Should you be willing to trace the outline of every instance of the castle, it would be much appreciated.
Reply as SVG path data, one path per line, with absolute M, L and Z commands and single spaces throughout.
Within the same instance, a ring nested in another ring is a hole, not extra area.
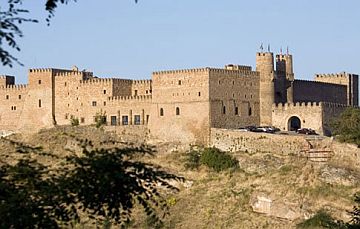
M 274 66 L 274 54 L 270 52 L 257 52 L 256 57 L 256 71 L 249 66 L 227 65 L 223 68 L 202 68 L 153 72 L 151 80 L 135 80 L 95 77 L 92 72 L 80 71 L 75 67 L 70 70 L 48 68 L 44 69 L 30 69 L 28 73 L 28 85 L 16 85 L 14 76 L 0 76 L 0 130 L 13 131 L 32 131 L 59 125 L 69 125 L 72 118 L 77 118 L 82 126 L 93 124 L 95 115 L 101 113 L 109 126 L 142 126 L 150 132 L 151 136 L 168 141 L 178 141 L 208 144 L 211 128 L 237 128 L 249 125 L 272 125 L 284 130 L 290 130 L 302 127 L 312 128 L 321 134 L 330 134 L 329 124 L 332 118 L 338 116 L 347 106 L 358 106 L 358 75 L 345 73 L 316 75 L 314 81 L 296 80 L 294 76 L 292 54 L 276 54 Z

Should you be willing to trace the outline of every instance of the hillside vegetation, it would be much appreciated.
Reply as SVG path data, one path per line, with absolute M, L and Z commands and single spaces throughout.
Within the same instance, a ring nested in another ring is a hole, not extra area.
M 336 156 L 326 163 L 315 163 L 297 155 L 285 155 L 274 152 L 252 154 L 245 152 L 238 152 L 227 155 L 222 163 L 225 167 L 211 164 L 215 161 L 222 160 L 217 152 L 208 149 L 207 155 L 203 157 L 195 154 L 207 151 L 201 148 L 186 145 L 167 143 L 156 143 L 154 155 L 139 156 L 136 160 L 160 166 L 168 173 L 184 177 L 186 181 L 174 180 L 169 183 L 178 188 L 180 192 L 166 191 L 162 192 L 168 207 L 170 214 L 165 217 L 162 224 L 156 224 L 153 219 L 144 214 L 141 206 L 136 205 L 133 211 L 132 220 L 127 224 L 127 228 L 296 228 L 300 228 L 305 219 L 311 219 L 318 213 L 324 212 L 334 219 L 342 220 L 346 222 L 350 220 L 350 213 L 354 205 L 354 194 L 360 191 L 360 169 L 348 159 L 341 162 L 341 158 Z M 118 136 L 92 127 L 61 127 L 55 129 L 45 130 L 33 135 L 24 135 L 18 134 L 7 137 L 12 140 L 24 142 L 33 146 L 41 146 L 44 151 L 53 153 L 61 157 L 71 154 L 81 154 L 82 150 L 77 139 L 90 139 L 95 147 L 112 147 L 114 143 L 118 141 Z M 14 164 L 18 157 L 13 146 L 4 140 L 0 140 L 0 154 L 1 160 Z M 44 164 L 55 167 L 61 165 L 61 161 L 42 155 L 36 155 L 37 159 Z M 75 223 L 76 227 L 95 227 L 89 217 L 85 215 L 80 222 Z M 135 141 L 133 145 L 139 145 Z

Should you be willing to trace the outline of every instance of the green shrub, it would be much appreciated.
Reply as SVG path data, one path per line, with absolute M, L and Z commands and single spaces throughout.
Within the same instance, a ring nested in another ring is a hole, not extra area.
M 95 124 L 96 128 L 100 128 L 101 126 L 106 125 L 107 122 L 106 117 L 106 112 L 100 111 L 99 113 L 98 111 L 95 115 Z
M 187 155 L 185 164 L 185 168 L 190 169 L 197 169 L 200 165 L 204 165 L 212 169 L 217 172 L 232 168 L 237 168 L 238 166 L 238 160 L 233 157 L 227 153 L 220 150 L 216 148 L 206 148 L 202 150 L 190 150 L 190 151 Z
M 185 168 L 188 169 L 197 169 L 200 165 L 201 152 L 192 149 L 186 156 Z
M 344 229 L 347 227 L 341 222 L 339 222 L 332 218 L 332 216 L 330 214 L 323 210 L 320 210 L 312 217 L 298 224 L 297 223 L 297 228 L 300 229 L 310 229 L 323 228 L 340 229 Z
M 338 136 L 336 138 L 342 142 L 352 143 L 357 144 L 360 148 L 360 109 L 356 108 L 348 107 L 345 111 L 341 113 L 340 117 L 332 121 L 331 126 L 333 129 L 333 134 Z
M 78 126 L 79 124 L 79 119 L 77 117 L 71 116 L 70 120 L 70 124 L 73 126 Z

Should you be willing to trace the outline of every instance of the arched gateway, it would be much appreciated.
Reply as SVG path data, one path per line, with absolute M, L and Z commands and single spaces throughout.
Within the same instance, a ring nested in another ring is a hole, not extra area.
M 294 131 L 301 128 L 301 120 L 296 116 L 292 116 L 288 121 L 288 130 L 290 131 Z

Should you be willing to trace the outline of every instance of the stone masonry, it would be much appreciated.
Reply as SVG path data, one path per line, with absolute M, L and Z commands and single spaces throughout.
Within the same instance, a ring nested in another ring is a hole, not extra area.
M 332 118 L 337 116 L 348 106 L 358 106 L 358 75 L 346 73 L 332 74 L 317 74 L 314 81 L 295 80 L 294 76 L 292 54 L 278 54 L 275 58 L 272 52 L 258 52 L 256 56 L 256 71 L 249 66 L 228 64 L 223 68 L 205 68 L 163 71 L 153 72 L 151 80 L 136 80 L 112 78 L 101 78 L 94 76 L 92 72 L 80 71 L 75 66 L 70 70 L 49 68 L 43 69 L 30 69 L 28 73 L 28 85 L 16 85 L 14 76 L 0 76 L 0 131 L 33 131 L 58 125 L 69 125 L 72 118 L 78 118 L 81 126 L 94 124 L 96 115 L 102 115 L 108 126 L 144 126 L 152 138 L 164 141 L 176 141 L 209 145 L 212 128 L 232 129 L 250 125 L 272 125 L 284 130 L 290 130 L 302 127 L 314 128 L 320 134 L 330 134 L 329 123 Z

